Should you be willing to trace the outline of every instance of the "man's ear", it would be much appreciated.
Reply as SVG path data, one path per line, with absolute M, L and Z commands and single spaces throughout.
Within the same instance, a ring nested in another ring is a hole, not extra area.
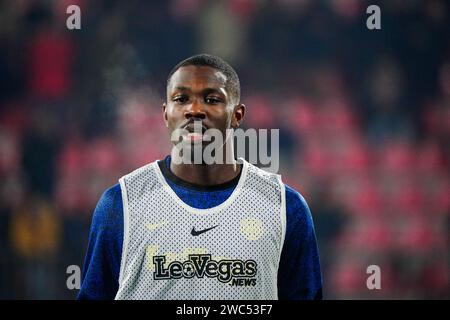
M 167 111 L 166 103 L 163 103 L 162 106 L 163 116 L 165 125 L 166 125 L 167 128 L 168 126 Z
M 243 104 L 238 104 L 240 105 L 236 105 L 234 109 L 233 114 L 231 125 L 234 129 L 238 128 L 239 126 L 242 122 L 245 116 L 246 108 L 247 107 Z

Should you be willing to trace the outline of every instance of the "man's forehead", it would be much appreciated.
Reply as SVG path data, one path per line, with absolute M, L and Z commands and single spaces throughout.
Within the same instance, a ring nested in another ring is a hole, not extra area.
M 226 86 L 227 77 L 219 70 L 208 66 L 185 66 L 179 68 L 172 76 L 170 80 L 168 89 L 172 89 L 178 87 L 184 87 L 188 88 L 192 87 L 201 86 L 223 88 L 227 87 Z

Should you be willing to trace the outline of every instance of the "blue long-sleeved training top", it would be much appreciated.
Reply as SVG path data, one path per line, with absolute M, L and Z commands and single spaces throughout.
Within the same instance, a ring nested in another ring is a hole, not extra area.
M 123 215 L 123 205 L 120 184 L 116 184 L 104 192 L 94 211 L 90 231 L 88 247 L 82 271 L 82 283 L 77 299 L 88 299 L 97 300 L 114 299 L 118 290 L 124 228 Z M 298 192 L 286 185 L 286 234 L 279 265 L 278 278 L 278 297 L 283 300 L 314 299 L 322 299 L 322 280 L 318 249 L 312 217 L 306 201 Z M 193 207 L 203 209 L 218 206 L 230 196 L 237 184 L 239 176 L 218 188 L 206 189 L 181 180 L 170 171 L 170 155 L 158 163 L 169 185 L 184 202 Z

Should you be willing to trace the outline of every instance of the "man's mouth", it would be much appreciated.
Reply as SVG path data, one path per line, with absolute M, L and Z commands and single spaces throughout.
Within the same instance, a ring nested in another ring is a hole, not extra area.
M 194 132 L 190 132 L 184 137 L 184 141 L 185 140 L 192 142 L 196 142 L 203 141 L 203 134 L 201 134 Z
M 187 135 L 184 135 L 183 138 L 185 141 L 196 142 L 203 141 L 205 138 L 205 133 L 207 129 L 201 122 L 193 122 L 195 123 L 190 123 L 183 127 L 184 130 L 188 131 Z

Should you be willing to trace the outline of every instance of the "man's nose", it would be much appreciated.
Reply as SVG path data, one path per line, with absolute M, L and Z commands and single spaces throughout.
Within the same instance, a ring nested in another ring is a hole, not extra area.
M 186 119 L 188 119 L 192 118 L 192 117 L 201 119 L 205 119 L 206 115 L 205 113 L 202 105 L 200 101 L 199 103 L 198 100 L 195 100 L 186 109 L 184 114 Z

